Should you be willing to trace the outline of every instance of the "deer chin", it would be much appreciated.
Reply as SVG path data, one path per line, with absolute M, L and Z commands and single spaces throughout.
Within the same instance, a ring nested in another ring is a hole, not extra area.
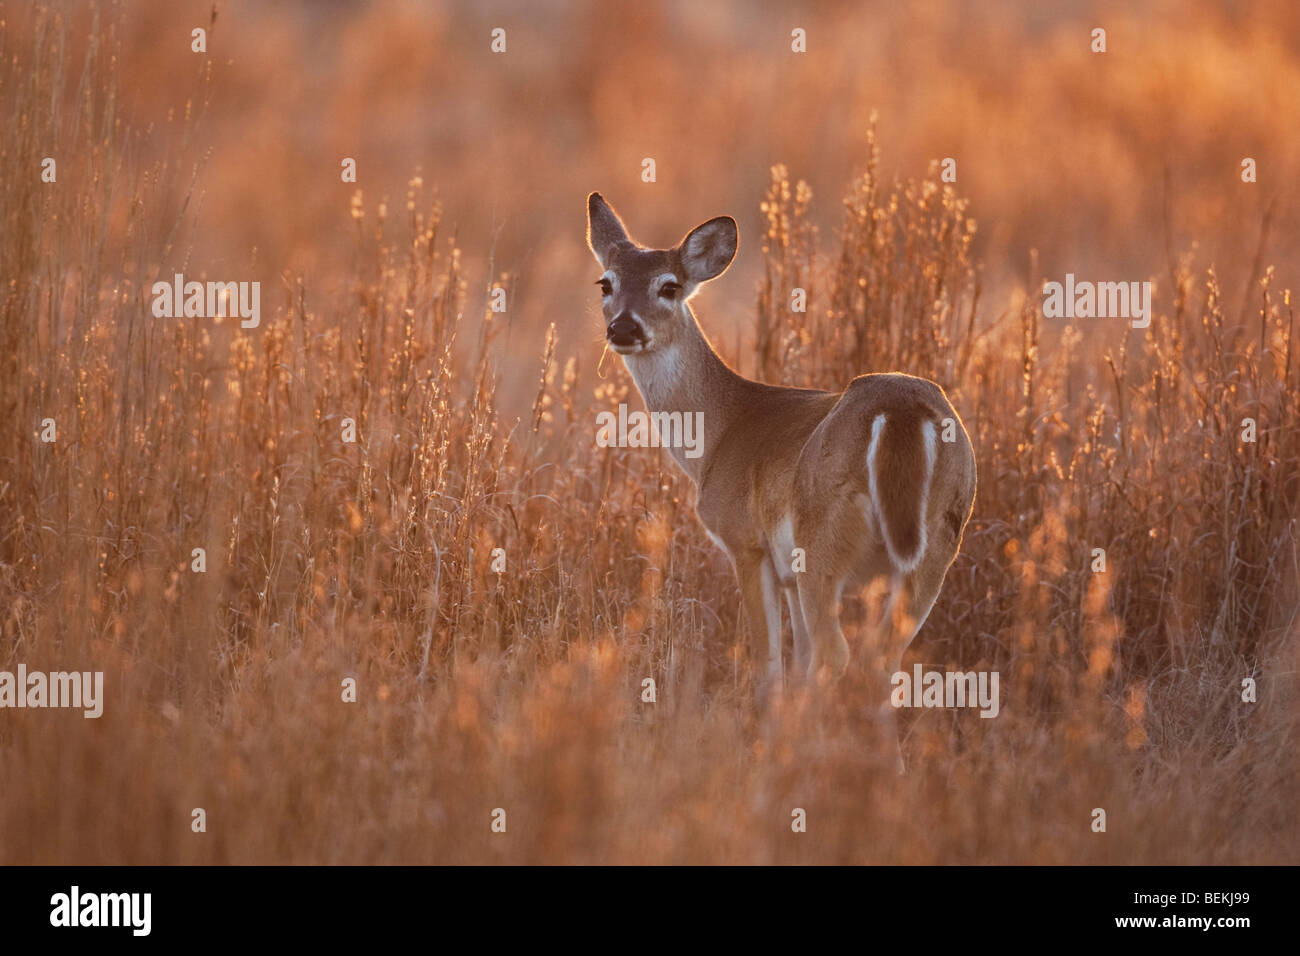
M 618 354 L 626 356 L 640 354 L 648 352 L 651 348 L 653 344 L 653 339 L 648 339 L 643 341 L 628 345 L 621 345 L 610 342 L 608 344 L 610 349 Z

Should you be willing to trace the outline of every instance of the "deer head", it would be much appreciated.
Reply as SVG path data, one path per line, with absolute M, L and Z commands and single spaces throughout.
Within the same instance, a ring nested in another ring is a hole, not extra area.
M 599 279 L 607 341 L 613 350 L 624 355 L 650 352 L 670 347 L 695 321 L 687 302 L 701 284 L 722 274 L 734 258 L 738 243 L 738 228 L 733 218 L 724 216 L 708 220 L 690 231 L 675 248 L 651 250 L 633 241 L 615 210 L 596 192 L 588 198 L 588 245 L 604 272 Z

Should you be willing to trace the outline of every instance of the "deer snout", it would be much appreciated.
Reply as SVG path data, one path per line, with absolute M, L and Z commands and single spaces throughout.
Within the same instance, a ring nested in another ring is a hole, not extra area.
M 643 344 L 648 340 L 642 323 L 628 312 L 624 311 L 614 318 L 607 327 L 607 341 L 616 348 L 631 348 Z

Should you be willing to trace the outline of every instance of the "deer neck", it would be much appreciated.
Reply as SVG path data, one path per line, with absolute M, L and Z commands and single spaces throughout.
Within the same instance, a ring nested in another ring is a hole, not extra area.
M 668 346 L 645 353 L 635 353 L 622 356 L 650 414 L 667 413 L 673 429 L 673 437 L 688 438 L 689 442 L 672 440 L 659 428 L 660 440 L 682 469 L 698 485 L 706 472 L 721 439 L 743 407 L 746 381 L 726 364 L 711 346 L 687 304 L 687 329 Z M 661 414 L 654 420 L 662 424 L 665 420 Z

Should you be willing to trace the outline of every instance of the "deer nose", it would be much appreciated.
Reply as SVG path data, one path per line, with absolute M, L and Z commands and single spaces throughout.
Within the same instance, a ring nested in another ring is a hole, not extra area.
M 622 312 L 612 320 L 607 329 L 607 338 L 610 343 L 616 346 L 629 347 L 646 341 L 645 332 L 640 322 L 627 312 Z

